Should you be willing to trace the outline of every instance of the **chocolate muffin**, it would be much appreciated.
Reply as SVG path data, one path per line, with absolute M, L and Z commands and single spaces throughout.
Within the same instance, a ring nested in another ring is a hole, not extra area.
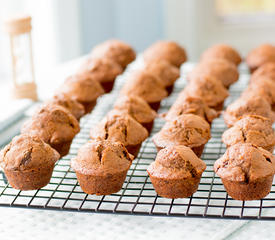
M 172 64 L 173 65 L 179 68 L 183 62 L 184 63 L 187 59 L 187 56 L 185 50 L 185 49 L 175 42 L 171 41 L 157 41 L 144 51 L 143 56 L 144 60 L 147 62 L 152 62 L 161 60 L 165 60 Z
M 228 96 L 229 95 L 228 91 L 219 80 L 216 79 L 216 78 L 209 75 L 204 75 L 206 76 L 202 76 L 194 77 L 191 82 L 190 81 L 184 90 L 184 94 L 191 96 L 198 97 L 202 98 L 209 107 L 219 111 L 223 109 L 223 105 L 225 100 Z
M 213 109 L 209 108 L 202 98 L 183 95 L 179 95 L 178 99 L 176 101 L 171 107 L 165 116 L 165 120 L 168 121 L 172 121 L 177 117 L 184 114 L 192 114 L 197 115 L 203 118 L 211 125 L 212 121 L 217 117 L 218 117 L 218 113 Z
M 158 77 L 160 79 L 161 79 L 169 95 L 172 93 L 175 81 L 180 77 L 180 70 L 176 67 L 170 63 L 165 60 L 158 60 L 160 61 L 147 62 L 145 66 L 145 71 L 147 71 Z
M 229 147 L 235 144 L 240 143 L 251 143 L 255 145 L 263 148 L 268 151 L 273 152 L 275 144 L 275 134 L 272 128 L 272 124 L 271 120 L 261 116 L 255 115 L 248 115 L 241 118 L 229 129 L 224 132 L 222 137 L 222 141 Z
M 159 132 L 153 136 L 153 141 L 158 151 L 164 148 L 171 146 L 183 145 L 191 148 L 198 157 L 200 157 L 203 151 L 205 145 L 211 137 L 210 130 L 210 126 L 204 119 L 199 116 L 192 114 L 184 114 L 177 117 L 171 121 L 167 121 Z
M 271 62 L 275 62 L 275 46 L 270 44 L 263 44 L 254 49 L 248 54 L 246 58 L 246 62 L 251 72 L 253 72 L 258 68 L 266 63 Z
M 203 61 L 211 59 L 215 59 L 220 58 L 225 59 L 231 62 L 237 66 L 241 63 L 242 59 L 239 53 L 232 47 L 228 45 L 224 44 L 216 44 L 204 51 L 201 57 L 202 62 Z
M 90 135 L 91 139 L 100 139 L 123 143 L 127 149 L 129 153 L 136 157 L 138 155 L 142 142 L 148 137 L 148 133 L 146 129 L 129 115 L 127 114 L 122 114 L 115 112 L 111 112 L 90 130 Z
M 108 195 L 119 191 L 122 187 L 124 181 L 126 177 L 127 172 L 131 165 L 133 158 L 127 151 L 127 150 L 122 143 L 104 140 L 91 140 L 84 145 L 80 148 L 76 157 L 71 160 L 71 166 L 76 173 L 77 178 L 81 188 L 85 193 L 89 194 L 104 195 Z
M 159 109 L 160 105 L 160 101 L 165 98 L 168 94 L 161 80 L 157 77 L 145 71 L 139 70 L 140 71 L 135 71 L 131 73 L 123 87 L 121 91 L 122 95 L 135 95 L 140 97 L 144 99 L 150 106 L 150 107 L 156 111 Z
M 83 73 L 81 74 L 76 74 L 71 76 L 67 78 L 60 88 L 58 89 L 56 93 L 57 95 L 62 93 L 67 95 L 71 98 L 74 99 L 83 105 L 85 109 L 86 114 L 92 111 L 92 110 L 96 104 L 97 98 L 105 92 L 99 82 L 94 79 L 90 78 L 89 74 L 85 74 Z
M 150 177 L 152 183 L 158 195 L 162 196 L 162 197 L 175 199 L 176 198 L 185 198 L 190 196 L 197 191 L 201 176 L 203 172 L 206 168 L 206 164 L 202 160 L 198 158 L 190 148 L 182 145 L 177 146 L 168 147 L 159 151 L 155 161 L 151 163 L 147 170 Z
M 91 54 L 90 53 L 91 58 L 108 58 L 113 60 L 116 62 L 124 69 L 126 68 L 128 64 L 135 60 L 136 56 L 135 50 L 129 45 L 126 43 L 122 41 L 114 39 L 112 39 L 104 42 L 98 45 L 94 48 L 92 49 Z
M 258 69 L 254 71 L 252 75 L 251 74 L 250 83 L 251 83 L 255 82 L 260 81 L 267 78 L 273 80 L 275 83 L 275 62 L 268 62 L 259 67 Z
M 221 179 L 227 192 L 233 199 L 245 201 L 248 200 L 258 200 L 263 198 L 269 194 L 272 184 L 273 178 L 275 171 L 275 157 L 269 152 L 260 147 L 258 147 L 250 143 L 239 143 L 228 148 L 224 155 L 219 159 L 215 162 L 214 169 L 217 174 Z
M 76 100 L 69 97 L 68 95 L 64 94 L 58 94 L 60 95 L 56 95 L 45 103 L 48 104 L 54 104 L 59 105 L 65 108 L 71 112 L 74 117 L 78 120 L 85 114 L 85 110 L 82 104 L 81 104 L 77 101 Z
M 275 121 L 275 114 L 272 110 L 270 105 L 264 98 L 255 96 L 256 97 L 248 97 L 242 96 L 229 105 L 223 114 L 224 120 L 228 127 L 229 127 L 233 126 L 235 122 L 237 122 L 240 117 L 248 115 L 257 115 L 268 118 L 273 122 Z
M 193 78 L 196 78 L 200 76 L 204 76 L 207 75 L 215 77 L 216 79 L 221 81 L 224 86 L 224 87 L 228 88 L 234 83 L 238 80 L 239 76 L 238 70 L 235 64 L 232 63 L 225 59 L 219 58 L 215 59 L 213 59 L 205 60 L 200 63 L 194 68 L 192 72 L 188 74 L 187 79 L 187 80 L 192 81 Z
M 110 58 L 102 57 L 103 58 L 91 59 L 92 58 L 87 59 L 79 69 L 79 73 L 86 73 L 91 76 L 90 77 L 90 78 L 98 81 L 101 85 L 106 93 L 109 93 L 113 88 L 116 77 L 123 72 L 123 70 L 121 66 L 116 62 Z
M 124 95 L 119 97 L 113 106 L 115 111 L 116 111 L 129 114 L 132 117 L 144 127 L 147 129 L 148 133 L 150 133 L 152 129 L 154 121 L 157 115 L 155 111 L 151 108 L 147 102 L 141 98 L 137 96 L 132 95 L 132 96 L 128 95 Z
M 48 184 L 52 175 L 53 170 L 55 163 L 60 157 L 57 151 L 52 148 L 47 144 L 41 140 L 38 136 L 32 136 L 27 134 L 23 134 L 13 138 L 11 142 L 5 148 L 1 150 L 0 155 L 0 166 L 4 171 L 7 178 L 11 186 L 16 189 L 23 190 L 34 190 L 42 188 Z
M 70 147 L 72 141 L 75 136 L 80 130 L 79 124 L 76 118 L 64 107 L 52 104 L 43 105 L 23 126 L 20 133 L 31 134 L 40 137 L 44 142 L 48 144 L 53 148 L 58 151 L 61 157 L 67 155 L 69 151 Z

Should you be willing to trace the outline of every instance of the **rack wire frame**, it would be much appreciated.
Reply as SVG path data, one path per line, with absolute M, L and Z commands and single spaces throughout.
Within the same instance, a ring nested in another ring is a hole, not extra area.
M 205 171 L 202 176 L 198 191 L 188 198 L 180 199 L 169 199 L 163 198 L 157 195 L 152 185 L 146 170 L 149 165 L 155 158 L 156 154 L 156 150 L 152 142 L 152 135 L 160 130 L 165 122 L 160 118 L 155 120 L 153 131 L 149 137 L 142 145 L 139 155 L 133 162 L 121 190 L 114 194 L 103 196 L 87 195 L 81 190 L 74 172 L 70 167 L 70 160 L 76 156 L 79 147 L 89 140 L 89 133 L 91 126 L 98 122 L 111 108 L 114 101 L 125 78 L 120 77 L 117 82 L 114 90 L 100 99 L 92 114 L 85 117 L 81 120 L 81 132 L 75 137 L 69 154 L 61 159 L 56 165 L 50 183 L 42 189 L 31 191 L 21 191 L 13 189 L 10 185 L 5 183 L 4 175 L 0 177 L 0 207 L 9 207 L 85 212 L 111 213 L 122 214 L 160 216 L 188 217 L 205 218 L 236 219 L 246 219 L 275 220 L 275 186 L 274 182 L 270 193 L 265 199 L 254 201 L 237 201 L 228 196 L 219 177 L 216 176 L 213 170 L 213 164 L 225 151 L 225 147 L 221 141 L 221 135 L 225 131 L 226 127 L 221 117 L 215 120 L 211 128 L 212 138 L 206 145 L 202 157 L 207 166 Z M 166 112 L 174 102 L 179 92 L 183 89 L 185 84 L 184 77 L 181 77 L 176 84 L 173 94 L 162 102 L 160 112 Z M 243 69 L 239 82 L 230 89 L 230 97 L 226 100 L 226 105 L 233 100 L 237 98 L 246 85 L 248 76 Z

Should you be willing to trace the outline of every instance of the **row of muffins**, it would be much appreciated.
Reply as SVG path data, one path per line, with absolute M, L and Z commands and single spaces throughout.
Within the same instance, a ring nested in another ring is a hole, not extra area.
M 135 59 L 135 51 L 127 44 L 117 40 L 110 40 L 99 45 L 93 49 L 87 60 L 83 64 L 75 74 L 67 78 L 60 88 L 56 92 L 55 96 L 43 104 L 23 126 L 21 130 L 21 135 L 15 137 L 0 153 L 0 164 L 5 173 L 9 182 L 13 188 L 24 190 L 29 190 L 38 189 L 46 185 L 50 180 L 53 171 L 54 165 L 60 158 L 68 154 L 72 140 L 80 130 L 79 122 L 80 118 L 91 111 L 96 104 L 97 98 L 105 92 L 109 92 L 112 88 L 116 77 L 124 70 L 127 65 Z
M 224 100 L 228 96 L 228 92 L 227 88 L 238 80 L 239 75 L 237 66 L 240 62 L 238 53 L 231 47 L 227 45 L 216 45 L 211 48 L 206 50 L 202 55 L 201 61 L 187 77 L 188 83 L 184 90 L 180 93 L 177 99 L 168 112 L 164 116 L 166 122 L 161 130 L 153 136 L 153 141 L 158 151 L 155 161 L 151 163 L 147 170 L 153 185 L 158 195 L 168 198 L 182 198 L 190 196 L 197 191 L 201 176 L 203 172 L 206 168 L 206 164 L 199 158 L 203 152 L 204 146 L 211 137 L 210 126 L 213 120 L 219 116 L 219 112 L 223 107 Z
M 158 110 L 161 100 L 171 93 L 173 88 L 174 83 L 180 75 L 178 67 L 186 60 L 186 53 L 177 43 L 169 41 L 159 41 L 147 49 L 144 53 L 144 57 L 145 63 L 142 68 L 131 72 L 127 76 L 126 81 L 114 106 L 100 122 L 90 129 L 90 134 L 91 140 L 80 148 L 76 157 L 71 162 L 71 166 L 75 170 L 79 184 L 83 191 L 89 194 L 104 195 L 110 194 L 120 190 L 126 177 L 127 172 L 131 165 L 132 161 L 138 154 L 142 143 L 149 135 L 152 129 L 154 120 L 157 115 L 156 111 Z

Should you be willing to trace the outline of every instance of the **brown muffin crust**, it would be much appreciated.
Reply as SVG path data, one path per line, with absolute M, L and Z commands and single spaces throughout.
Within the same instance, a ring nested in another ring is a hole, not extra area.
M 251 71 L 252 72 L 253 72 L 258 68 L 266 63 L 271 62 L 275 62 L 275 46 L 274 46 L 270 44 L 263 44 L 254 49 L 248 54 L 246 58 L 246 62 Z
M 173 65 L 179 68 L 183 62 L 184 63 L 187 59 L 187 56 L 185 50 L 185 49 L 175 42 L 171 41 L 157 41 L 144 51 L 143 56 L 144 60 L 147 62 L 152 62 L 161 60 L 165 60 L 172 64 Z
M 273 80 L 275 83 L 275 62 L 269 62 L 262 65 L 256 70 L 255 70 L 251 76 L 250 80 L 250 84 L 251 83 L 255 82 L 260 81 L 267 78 Z
M 230 147 L 221 158 L 216 161 L 214 165 L 214 169 L 217 174 L 221 178 L 228 193 L 231 197 L 237 200 L 255 200 L 260 199 L 266 196 L 270 191 L 275 170 L 275 157 L 269 152 L 260 147 L 254 145 L 249 143 L 239 143 Z
M 32 190 L 41 188 L 48 184 L 50 180 L 55 163 L 60 157 L 57 151 L 56 151 L 38 137 L 26 134 L 22 134 L 13 138 L 11 142 L 5 148 L 1 150 L 0 155 L 0 166 L 4 171 L 6 175 L 11 186 L 16 189 L 25 190 Z
M 104 42 L 96 46 L 96 47 L 92 49 L 91 54 L 91 58 L 97 58 L 95 59 L 102 58 L 108 58 L 113 60 L 116 62 L 124 69 L 126 68 L 128 64 L 135 60 L 136 56 L 135 50 L 129 45 L 126 43 L 122 41 L 116 39 L 112 39 Z
M 225 59 L 231 62 L 237 66 L 241 63 L 242 59 L 239 53 L 232 47 L 226 44 L 216 44 L 209 48 L 205 51 L 203 53 L 201 56 L 201 60 L 203 61 L 211 59 L 215 59 L 220 58 Z
M 275 144 L 275 134 L 272 128 L 272 122 L 267 118 L 261 116 L 255 115 L 248 115 L 243 117 L 242 117 L 229 129 L 224 132 L 222 136 L 222 141 L 229 147 L 235 144 L 240 143 L 251 143 L 255 145 L 263 148 L 268 151 L 273 152 Z
M 225 59 L 219 58 L 215 59 L 209 59 L 205 60 L 200 63 L 194 68 L 192 72 L 187 75 L 187 80 L 190 81 L 194 78 L 207 75 L 212 76 L 221 81 L 223 85 L 227 88 L 238 80 L 239 76 L 238 70 L 235 64 Z
M 79 184 L 83 191 L 88 194 L 105 195 L 117 192 L 121 189 L 126 176 L 127 172 L 131 165 L 133 158 L 127 151 L 127 150 L 122 143 L 109 141 L 105 140 L 92 140 L 88 142 L 80 148 L 76 157 L 71 160 L 71 166 L 76 173 Z
M 151 163 L 147 170 L 153 185 L 156 191 L 160 196 L 168 198 L 183 198 L 191 196 L 195 191 L 196 193 L 200 180 L 201 176 L 206 167 L 205 163 L 197 157 L 191 149 L 182 145 L 178 146 L 168 147 L 159 151 L 155 161 Z

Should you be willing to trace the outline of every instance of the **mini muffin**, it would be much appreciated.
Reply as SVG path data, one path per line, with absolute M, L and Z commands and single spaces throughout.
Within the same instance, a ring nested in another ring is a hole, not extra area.
M 275 144 L 275 134 L 272 128 L 272 122 L 268 119 L 264 117 L 256 115 L 248 115 L 241 118 L 229 129 L 224 132 L 222 137 L 222 141 L 229 147 L 235 144 L 240 143 L 251 143 L 258 146 L 263 148 L 268 151 L 273 152 Z
M 91 54 L 90 53 L 91 58 L 108 58 L 113 60 L 116 62 L 124 69 L 126 68 L 128 64 L 135 60 L 136 56 L 135 50 L 129 45 L 126 43 L 122 41 L 114 39 L 113 39 L 106 41 L 98 45 L 94 48 L 92 49 Z
M 116 77 L 123 72 L 123 70 L 121 66 L 116 62 L 110 58 L 102 57 L 103 58 L 92 59 L 90 58 L 86 60 L 80 68 L 78 73 L 84 73 L 82 72 L 89 74 L 91 78 L 98 81 L 101 85 L 106 93 L 109 93 L 113 88 Z
M 146 129 L 139 123 L 128 114 L 122 114 L 115 112 L 111 112 L 90 130 L 90 135 L 91 139 L 100 139 L 123 143 L 127 149 L 129 153 L 136 157 L 138 155 L 142 142 L 148 137 L 148 133 Z
M 153 141 L 158 151 L 164 148 L 171 146 L 183 145 L 191 148 L 198 157 L 200 157 L 203 151 L 205 145 L 211 137 L 210 130 L 210 126 L 204 119 L 199 116 L 192 114 L 184 114 L 175 118 L 174 120 L 166 122 L 162 128 L 158 133 L 153 136 Z
M 140 97 L 144 99 L 150 106 L 150 107 L 156 111 L 159 109 L 161 100 L 165 98 L 168 94 L 161 80 L 156 76 L 152 75 L 152 74 L 142 70 L 138 70 L 140 71 L 135 71 L 131 73 L 123 87 L 121 91 L 122 94 L 127 95 L 135 95 Z
M 220 58 L 214 59 L 205 60 L 200 63 L 194 68 L 192 72 L 188 74 L 187 79 L 191 82 L 193 78 L 197 78 L 199 76 L 203 76 L 208 75 L 212 76 L 221 81 L 224 86 L 224 87 L 228 88 L 234 83 L 238 80 L 239 76 L 238 70 L 235 64 L 232 63 L 225 59 Z
M 85 110 L 82 104 L 81 104 L 77 101 L 76 100 L 69 97 L 68 95 L 64 94 L 58 94 L 60 95 L 56 95 L 51 99 L 46 102 L 46 104 L 54 104 L 59 105 L 65 108 L 71 112 L 74 117 L 78 120 L 85 114 Z
M 175 199 L 176 198 L 185 198 L 190 196 L 197 191 L 203 171 L 206 169 L 206 164 L 202 160 L 198 158 L 190 148 L 182 145 L 174 146 L 168 147 L 159 151 L 155 161 L 151 163 L 147 170 L 150 177 L 152 183 L 158 195 L 162 196 L 162 197 Z
M 273 122 L 275 121 L 275 114 L 272 110 L 270 104 L 264 98 L 255 96 L 256 97 L 248 97 L 242 96 L 229 105 L 223 114 L 224 120 L 228 127 L 229 127 L 233 126 L 235 122 L 237 122 L 240 117 L 248 115 L 257 115 L 268 118 Z
M 201 57 L 202 62 L 203 61 L 211 59 L 215 59 L 220 58 L 227 60 L 230 62 L 231 62 L 237 66 L 241 63 L 242 59 L 240 55 L 235 49 L 228 45 L 224 44 L 216 44 L 204 51 Z
M 263 44 L 254 49 L 247 55 L 246 62 L 251 72 L 253 72 L 258 68 L 266 63 L 271 62 L 275 62 L 275 46 L 274 46 L 270 44 Z
M 144 51 L 143 56 L 144 60 L 147 62 L 152 62 L 161 60 L 165 60 L 172 64 L 173 65 L 179 68 L 183 62 L 184 63 L 187 59 L 187 56 L 185 50 L 185 49 L 175 42 L 171 41 L 157 41 Z
M 60 88 L 58 89 L 56 93 L 57 95 L 61 93 L 68 95 L 70 98 L 74 99 L 83 105 L 85 109 L 86 114 L 92 111 L 92 110 L 96 104 L 97 98 L 103 94 L 104 94 L 104 90 L 100 84 L 99 82 L 94 79 L 90 78 L 91 77 L 87 74 L 81 73 L 83 74 L 76 74 L 71 76 L 67 78 Z
M 120 112 L 129 114 L 132 117 L 144 127 L 147 129 L 148 133 L 150 133 L 152 129 L 154 121 L 157 115 L 155 111 L 151 108 L 147 102 L 141 98 L 137 96 L 124 95 L 119 97 L 113 106 L 115 110 Z
M 175 103 L 173 104 L 165 116 L 165 120 L 168 121 L 172 121 L 177 117 L 184 114 L 192 114 L 197 115 L 203 118 L 211 125 L 212 121 L 217 117 L 218 117 L 218 113 L 213 109 L 209 108 L 202 98 L 189 96 L 183 95 L 185 96 L 179 96 Z
M 180 70 L 176 67 L 170 63 L 164 60 L 158 60 L 160 61 L 147 62 L 145 66 L 145 70 L 151 73 L 161 79 L 169 95 L 172 93 L 175 81 L 180 77 Z
M 189 83 L 184 90 L 184 94 L 191 96 L 198 97 L 202 98 L 209 107 L 219 111 L 223 109 L 223 105 L 225 100 L 228 96 L 229 94 L 227 89 L 223 86 L 222 82 L 216 79 L 216 78 L 209 75 L 206 75 L 202 76 L 194 77 L 190 83 L 189 81 Z
M 67 155 L 69 151 L 70 147 L 72 141 L 75 136 L 80 130 L 79 124 L 77 120 L 68 110 L 61 106 L 51 104 L 47 104 L 42 106 L 22 127 L 21 133 L 31 134 L 39 137 L 46 143 L 58 151 L 61 157 Z
M 57 151 L 52 148 L 38 137 L 26 134 L 22 134 L 13 138 L 11 142 L 5 148 L 1 150 L 0 155 L 0 166 L 4 171 L 7 178 L 11 186 L 16 189 L 23 190 L 34 190 L 42 188 L 48 184 L 52 175 L 53 170 L 55 163 L 60 157 Z
M 108 195 L 119 191 L 122 187 L 124 181 L 126 177 L 127 172 L 131 165 L 133 158 L 127 151 L 127 150 L 122 143 L 104 140 L 91 140 L 84 145 L 80 148 L 76 157 L 71 160 L 71 166 L 76 173 L 77 178 L 81 188 L 85 193 L 89 194 L 104 195 Z
M 275 62 L 268 62 L 259 67 L 258 69 L 254 71 L 252 75 L 251 74 L 250 83 L 251 83 L 255 82 L 260 81 L 267 78 L 273 80 L 275 83 Z
M 239 143 L 230 147 L 221 158 L 216 161 L 214 165 L 214 169 L 217 174 L 221 179 L 227 192 L 233 199 L 245 201 L 248 200 L 258 200 L 263 198 L 269 194 L 272 184 L 273 178 L 275 171 L 275 157 L 269 152 L 260 147 L 257 146 L 250 143 Z

